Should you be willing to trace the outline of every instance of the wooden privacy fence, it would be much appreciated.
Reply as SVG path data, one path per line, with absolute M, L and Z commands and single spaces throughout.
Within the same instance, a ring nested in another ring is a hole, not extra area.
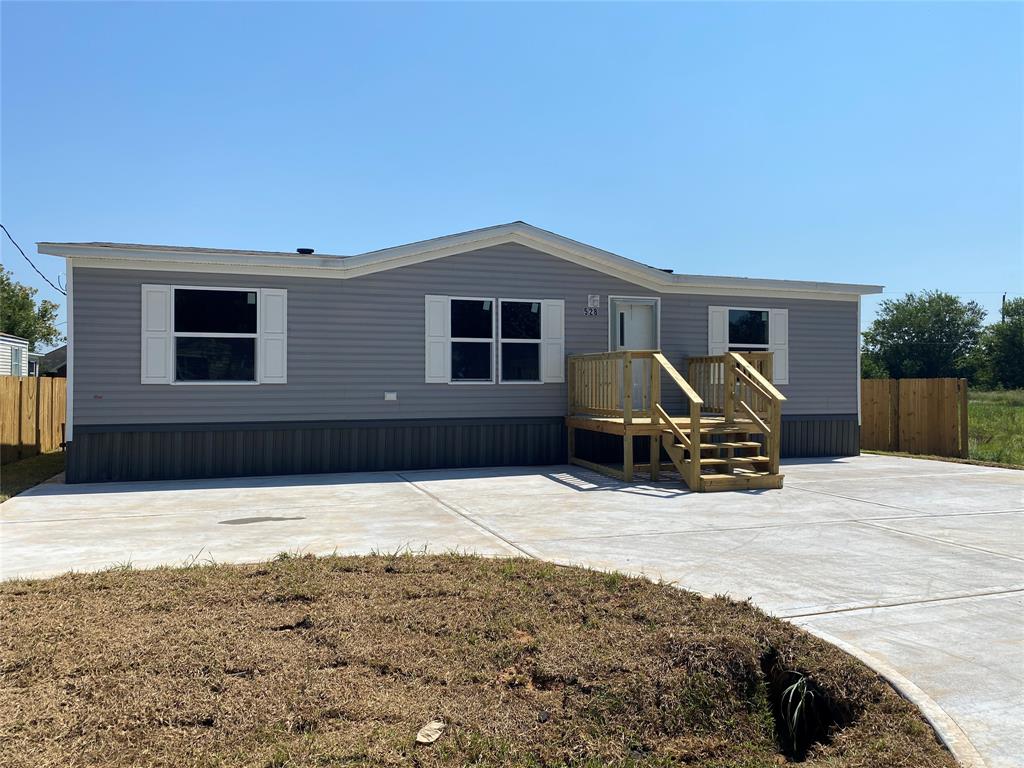
M 5 464 L 42 453 L 56 450 L 61 447 L 66 416 L 66 378 L 0 376 L 0 464 Z
M 934 379 L 866 379 L 861 381 L 862 421 L 860 436 L 860 444 L 862 449 L 964 458 L 968 457 L 967 379 L 938 378 Z

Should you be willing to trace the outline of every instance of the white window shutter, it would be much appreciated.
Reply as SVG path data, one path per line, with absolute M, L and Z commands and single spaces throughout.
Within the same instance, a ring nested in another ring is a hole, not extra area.
M 546 383 L 561 383 L 565 381 L 565 342 L 564 319 L 564 300 L 542 300 L 542 339 L 541 350 L 542 381 Z
M 425 295 L 425 383 L 448 383 L 450 379 L 450 352 L 449 335 L 450 321 L 448 296 Z
M 173 338 L 171 324 L 171 302 L 172 292 L 169 285 L 142 284 L 141 289 L 141 384 L 170 384 L 173 379 Z
M 788 347 L 788 309 L 771 309 L 769 323 L 769 349 L 773 354 L 773 384 L 789 384 Z
M 260 330 L 259 337 L 258 364 L 259 372 L 258 381 L 262 384 L 287 384 L 287 290 L 264 288 L 259 291 L 260 314 L 259 323 Z
M 708 306 L 708 355 L 724 355 L 728 350 L 728 308 L 721 306 Z

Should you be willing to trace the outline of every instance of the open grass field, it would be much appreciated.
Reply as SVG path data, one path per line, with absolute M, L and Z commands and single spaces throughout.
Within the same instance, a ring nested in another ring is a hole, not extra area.
M 268 564 L 134 571 L 129 568 L 43 580 L 0 583 L 0 741 L 5 765 L 14 766 L 500 766 L 665 766 L 765 768 L 806 756 L 805 765 L 835 768 L 953 768 L 954 762 L 915 709 L 859 662 L 784 622 L 769 618 L 748 604 L 712 599 L 638 579 L 529 561 L 405 555 L 358 558 L 284 558 Z M 435 718 L 446 725 L 438 741 L 417 746 L 416 731 Z
M 27 489 L 45 481 L 64 470 L 65 454 L 60 451 L 46 453 L 0 466 L 0 502 Z
M 971 459 L 1024 466 L 1024 390 L 990 391 L 969 390 L 968 416 L 969 452 Z

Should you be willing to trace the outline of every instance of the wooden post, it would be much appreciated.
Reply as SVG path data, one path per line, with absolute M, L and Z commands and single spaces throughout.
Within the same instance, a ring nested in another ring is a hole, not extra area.
M 966 379 L 959 379 L 958 383 L 959 405 L 959 436 L 960 458 L 969 458 L 968 399 L 968 387 Z
M 724 420 L 728 422 L 734 420 L 735 416 L 734 396 L 736 383 L 735 368 L 735 362 L 728 353 L 722 356 L 723 364 L 723 402 Z
M 632 482 L 634 473 L 633 439 L 633 434 L 627 430 L 623 437 L 624 457 L 623 474 L 625 482 Z
M 771 474 L 779 474 L 780 470 L 781 438 L 781 406 L 779 402 L 773 401 L 770 405 L 771 410 L 770 421 L 770 428 L 771 430 L 770 441 L 769 465 Z
M 575 381 L 575 362 L 574 358 L 570 356 L 567 363 L 568 382 L 567 391 L 568 403 L 567 411 L 569 416 L 574 416 L 576 412 Z M 570 451 L 570 457 L 572 455 Z
M 572 463 L 575 457 L 575 431 L 574 427 L 570 426 L 567 429 L 567 440 L 568 462 Z
M 661 370 L 659 361 L 652 354 L 649 359 L 650 363 L 650 401 L 649 406 L 651 423 L 656 426 L 660 424 L 660 416 L 655 406 L 660 404 L 661 397 L 660 393 L 661 377 Z M 650 477 L 652 481 L 660 480 L 661 447 L 660 433 L 656 432 L 650 436 Z
M 660 417 L 654 405 L 661 403 L 661 371 L 660 364 L 656 358 L 652 355 L 650 359 L 651 372 L 650 381 L 650 413 L 652 424 L 656 425 L 660 424 Z
M 700 404 L 690 401 L 690 434 L 691 448 L 690 455 L 691 459 L 690 470 L 690 476 L 687 480 L 687 484 L 692 491 L 700 491 L 701 460 L 702 452 L 701 448 L 700 415 Z
M 899 379 L 889 379 L 888 404 L 889 428 L 888 447 L 886 450 L 894 452 L 900 450 L 900 432 L 901 428 L 900 421 L 900 392 Z
M 624 425 L 630 425 L 632 422 L 633 408 L 633 386 L 632 357 L 631 352 L 627 351 L 624 354 L 622 371 L 623 369 L 623 421 Z
M 650 479 L 655 480 L 659 479 L 662 474 L 662 435 L 653 433 L 650 437 Z

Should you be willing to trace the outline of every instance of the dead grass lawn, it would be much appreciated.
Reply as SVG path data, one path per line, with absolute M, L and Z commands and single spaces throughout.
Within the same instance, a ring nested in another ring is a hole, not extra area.
M 804 672 L 849 724 L 832 730 L 828 743 L 811 746 L 806 764 L 834 768 L 955 766 L 917 712 L 861 664 L 822 642 L 745 604 L 695 595 L 642 580 L 521 560 L 487 560 L 463 556 L 291 559 L 254 566 L 213 566 L 145 571 L 119 570 L 0 585 L 0 762 L 12 766 L 441 766 L 629 766 L 768 767 L 782 763 L 773 711 L 780 675 Z M 449 725 L 432 746 L 414 746 L 416 730 L 435 717 Z

